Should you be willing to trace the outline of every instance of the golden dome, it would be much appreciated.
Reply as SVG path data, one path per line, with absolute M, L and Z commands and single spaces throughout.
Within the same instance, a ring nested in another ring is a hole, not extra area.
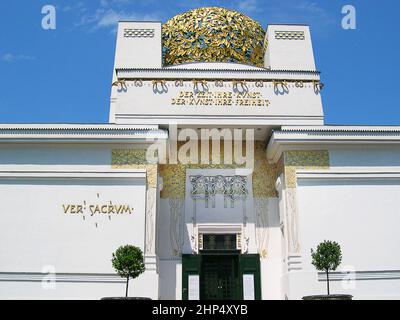
M 263 67 L 264 44 L 265 32 L 258 22 L 239 12 L 217 7 L 204 7 L 189 11 L 175 16 L 165 23 L 162 28 L 163 48 L 164 66 L 193 62 L 231 62 L 248 64 Z

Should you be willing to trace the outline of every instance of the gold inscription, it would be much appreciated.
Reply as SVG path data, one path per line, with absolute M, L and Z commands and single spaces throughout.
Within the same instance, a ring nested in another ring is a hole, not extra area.
M 130 205 L 126 204 L 114 204 L 113 205 L 111 201 L 109 204 L 87 204 L 89 205 L 83 204 L 63 204 L 62 207 L 64 214 L 89 214 L 92 216 L 96 214 L 132 214 L 134 209 Z
M 181 91 L 177 97 L 171 99 L 171 105 L 182 106 L 245 106 L 266 107 L 270 105 L 270 100 L 264 98 L 261 92 L 252 92 L 236 93 L 224 91 L 214 92 L 200 92 L 196 93 L 189 91 Z

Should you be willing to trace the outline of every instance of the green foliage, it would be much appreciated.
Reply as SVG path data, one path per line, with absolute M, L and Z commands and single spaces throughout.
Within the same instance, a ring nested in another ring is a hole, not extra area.
M 142 249 L 131 245 L 126 245 L 118 248 L 114 254 L 113 252 L 112 259 L 112 264 L 117 273 L 122 277 L 127 278 L 135 278 L 145 271 L 145 268 Z
M 335 271 L 340 264 L 342 260 L 342 255 L 340 246 L 337 242 L 329 241 L 325 241 L 320 243 L 315 251 L 311 248 L 312 263 L 316 268 L 318 270 L 327 272 L 331 271 Z

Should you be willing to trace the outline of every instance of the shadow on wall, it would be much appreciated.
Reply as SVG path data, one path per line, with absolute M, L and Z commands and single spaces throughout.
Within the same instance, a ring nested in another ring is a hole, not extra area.
M 49 165 L 55 165 L 59 166 L 68 165 L 74 166 L 75 165 L 88 165 L 92 166 L 101 165 L 110 165 L 111 149 L 103 146 L 82 144 L 70 146 L 50 145 L 52 144 L 40 145 L 19 145 L 3 146 L 0 150 L 0 165 L 38 165 L 42 166 Z

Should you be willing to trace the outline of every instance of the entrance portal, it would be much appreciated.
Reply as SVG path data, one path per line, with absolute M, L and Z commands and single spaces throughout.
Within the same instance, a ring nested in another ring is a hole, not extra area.
M 239 255 L 208 255 L 206 254 L 202 256 L 200 280 L 200 300 L 236 300 L 240 299 L 239 268 Z
M 182 255 L 182 299 L 220 300 L 261 299 L 260 262 L 260 258 L 258 254 L 241 254 L 236 245 L 236 235 L 203 235 L 203 244 L 199 254 Z

